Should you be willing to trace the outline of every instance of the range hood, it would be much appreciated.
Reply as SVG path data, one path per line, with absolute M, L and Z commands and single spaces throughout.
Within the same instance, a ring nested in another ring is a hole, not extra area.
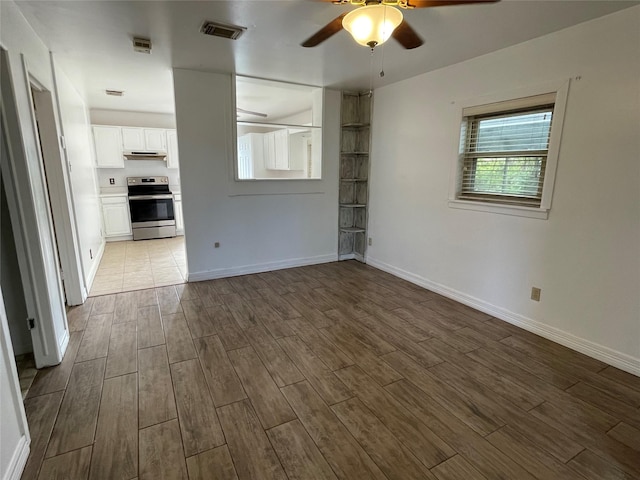
M 161 151 L 128 151 L 123 153 L 125 159 L 130 160 L 165 160 L 168 153 Z

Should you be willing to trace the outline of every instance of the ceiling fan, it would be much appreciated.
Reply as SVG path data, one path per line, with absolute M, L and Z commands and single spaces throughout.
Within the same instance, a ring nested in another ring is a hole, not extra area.
M 344 28 L 351 34 L 356 42 L 371 49 L 383 43 L 391 36 L 406 49 L 416 48 L 424 43 L 420 37 L 404 19 L 401 11 L 395 7 L 406 10 L 420 8 L 479 3 L 493 3 L 500 0 L 323 0 L 339 5 L 350 4 L 359 6 L 359 8 L 343 14 L 330 22 L 301 44 L 304 47 L 315 47 L 329 38 Z

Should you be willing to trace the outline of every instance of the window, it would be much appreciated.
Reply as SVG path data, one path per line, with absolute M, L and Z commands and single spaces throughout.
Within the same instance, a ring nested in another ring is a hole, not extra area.
M 317 179 L 321 178 L 322 142 L 322 115 L 323 93 L 322 88 L 237 76 L 236 81 L 237 146 L 237 180 Z
M 566 87 L 562 93 L 558 91 L 478 105 L 471 105 L 463 108 L 458 162 L 456 168 L 455 193 L 449 204 L 453 207 L 473 209 L 546 218 L 549 210 L 566 95 Z

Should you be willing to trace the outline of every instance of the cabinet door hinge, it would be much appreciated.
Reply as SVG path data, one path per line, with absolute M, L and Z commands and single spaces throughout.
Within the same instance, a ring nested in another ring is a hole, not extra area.
M 35 328 L 35 319 L 33 318 L 28 318 L 27 321 L 28 325 L 28 329 L 30 329 L 30 330 Z
M 60 140 L 61 149 L 66 150 L 66 144 L 65 137 L 61 135 L 59 138 Z

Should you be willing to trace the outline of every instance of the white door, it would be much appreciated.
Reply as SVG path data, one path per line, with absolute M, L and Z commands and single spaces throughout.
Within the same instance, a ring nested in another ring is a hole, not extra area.
M 142 128 L 121 127 L 121 130 L 123 147 L 124 151 L 140 151 L 145 150 L 145 141 L 144 132 Z

